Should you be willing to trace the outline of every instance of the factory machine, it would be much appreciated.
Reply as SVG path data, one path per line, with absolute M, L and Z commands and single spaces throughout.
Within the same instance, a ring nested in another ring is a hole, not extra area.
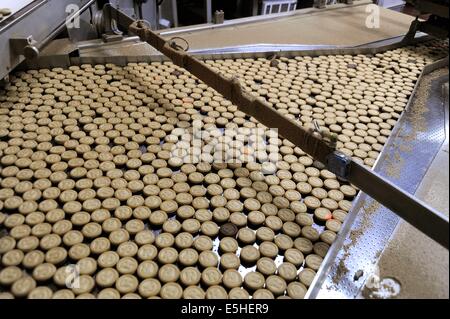
M 361 1 L 349 1 L 328 6 L 318 1 L 314 8 L 278 14 L 223 21 L 223 12 L 216 13 L 212 22 L 202 25 L 160 30 L 158 1 L 30 0 L 1 1 L 0 7 L 8 8 L 0 16 L 0 77 L 2 85 L 8 86 L 10 75 L 20 70 L 63 68 L 78 65 L 112 64 L 121 66 L 131 63 L 172 61 L 175 65 L 184 68 L 236 105 L 238 109 L 269 127 L 276 127 L 279 133 L 323 165 L 340 180 L 347 181 L 361 191 L 353 201 L 352 206 L 334 241 L 330 246 L 308 287 L 306 298 L 360 297 L 372 276 L 379 258 L 402 218 L 448 250 L 448 218 L 418 199 L 414 195 L 433 159 L 448 136 L 446 130 L 448 115 L 448 91 L 442 90 L 442 83 L 448 82 L 448 74 L 431 80 L 428 90 L 433 92 L 425 102 L 432 111 L 418 114 L 418 105 L 424 101 L 415 96 L 422 80 L 437 70 L 448 67 L 448 57 L 442 56 L 423 68 L 405 108 L 371 169 L 336 149 L 336 136 L 324 130 L 315 122 L 307 128 L 284 116 L 259 99 L 245 93 L 238 79 L 221 76 L 201 61 L 243 59 L 268 59 L 273 68 L 290 58 L 309 56 L 344 55 L 365 55 L 376 56 L 383 52 L 430 41 L 432 34 L 443 39 L 443 46 L 447 45 L 448 1 L 408 1 L 422 13 L 432 14 L 427 21 L 409 19 L 399 22 L 406 26 L 411 25 L 409 29 L 395 30 L 396 21 L 381 15 L 381 23 L 393 24 L 396 34 L 372 31 L 368 35 L 370 42 L 335 44 L 332 35 L 321 34 L 317 39 L 288 39 L 293 20 L 311 15 L 328 23 L 336 23 L 341 28 L 346 22 L 338 10 L 355 10 L 364 17 L 372 11 L 365 9 L 372 3 Z M 271 29 L 265 41 L 257 31 L 262 24 Z M 307 21 L 296 25 L 303 32 L 314 36 L 314 31 L 306 28 Z M 416 121 L 426 121 L 426 131 Z

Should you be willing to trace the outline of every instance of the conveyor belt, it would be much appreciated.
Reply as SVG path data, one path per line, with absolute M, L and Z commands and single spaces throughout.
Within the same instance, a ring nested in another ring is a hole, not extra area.
M 276 127 L 284 137 L 303 149 L 316 160 L 326 164 L 328 169 L 342 178 L 346 179 L 365 191 L 381 202 L 387 207 L 392 209 L 410 223 L 443 245 L 448 247 L 448 219 L 444 216 L 427 205 L 415 199 L 410 195 L 381 177 L 341 154 L 333 152 L 332 140 L 334 136 L 315 136 L 294 122 L 285 118 L 263 101 L 256 99 L 242 91 L 239 81 L 235 79 L 228 79 L 213 71 L 194 57 L 182 51 L 175 41 L 167 41 L 150 30 L 143 21 L 136 22 L 117 12 L 120 16 L 119 21 L 125 26 L 129 25 L 129 30 L 133 33 L 137 34 L 144 40 L 168 57 L 176 64 L 186 69 L 204 81 L 234 103 L 239 106 L 242 111 L 256 118 L 266 125 Z M 425 225 L 418 216 L 424 215 L 429 216 L 430 221 Z M 386 196 L 386 194 L 396 194 L 393 196 Z
M 332 251 L 339 251 L 339 244 L 337 243 L 333 246 Z M 313 285 L 312 287 L 316 288 L 320 287 L 317 280 L 317 282 L 313 283 Z M 326 272 L 326 265 L 324 264 L 321 269 L 320 272 Z M 346 223 L 347 226 L 345 227 L 350 227 L 351 225 L 351 221 L 347 220 Z M 342 234 L 341 236 L 347 235 L 345 230 L 340 234 Z M 358 49 L 360 50 L 359 53 L 365 52 L 364 51 L 364 49 Z M 341 53 L 344 52 L 349 53 L 349 52 L 345 50 L 343 51 L 337 51 Z M 332 259 L 332 254 L 330 254 L 328 255 L 331 256 L 326 258 L 330 258 L 331 261 Z M 329 53 L 331 53 L 334 51 L 330 50 Z M 305 55 L 308 53 L 304 52 L 303 55 Z M 347 275 L 351 276 L 351 272 Z M 248 53 L 249 56 L 252 53 Z M 209 56 L 212 57 L 214 57 L 214 55 Z M 311 291 L 313 291 L 313 288 L 311 288 Z M 283 52 L 282 54 L 279 55 L 283 55 Z M 293 54 L 290 55 L 293 56 Z M 355 213 L 356 215 L 356 210 Z
M 127 66 L 126 69 L 131 72 L 134 69 L 132 68 L 137 68 L 140 66 L 137 64 L 132 64 L 134 65 Z M 8 109 L 8 107 L 6 107 L 10 104 L 5 104 L 6 109 Z M 338 246 L 334 246 L 336 247 L 332 249 L 338 249 Z M 114 67 L 115 71 L 117 68 L 118 70 L 121 68 L 118 68 Z M 143 81 L 145 81 L 145 79 L 143 78 L 140 79 Z M 265 60 L 264 63 L 266 63 L 269 61 Z M 281 261 L 278 258 L 277 262 Z M 245 268 L 246 271 L 249 271 L 247 270 L 249 269 Z M 146 82 L 142 82 L 143 85 Z M 11 91 L 10 96 L 11 94 L 14 95 Z M 250 267 L 250 271 L 254 271 L 251 269 Z M 85 67 L 90 67 L 88 66 L 82 66 Z M 72 69 L 75 71 L 76 71 L 76 69 Z M 57 71 L 60 72 L 61 72 L 61 70 Z M 17 111 L 13 111 L 14 113 Z M 8 205 L 10 204 L 12 203 L 8 203 Z M 134 74 L 134 71 L 133 73 L 130 74 Z M 144 65 L 141 66 L 144 67 Z M 281 256 L 280 256 L 281 258 L 283 257 Z M 161 64 L 156 64 L 159 65 Z M 43 72 L 45 72 L 44 70 Z M 149 92 L 151 92 L 150 90 Z M 38 102 L 37 100 L 36 102 Z M 347 223 L 349 223 L 348 221 Z M 242 271 L 244 271 L 243 269 Z M 100 69 L 100 66 L 99 67 Z

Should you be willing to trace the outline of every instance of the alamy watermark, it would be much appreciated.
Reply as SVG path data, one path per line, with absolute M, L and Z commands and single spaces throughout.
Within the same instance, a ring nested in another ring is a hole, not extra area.
M 68 14 L 66 20 L 66 26 L 68 29 L 79 28 L 80 28 L 80 16 L 79 11 L 80 13 L 80 8 L 78 5 L 74 4 L 70 4 L 66 6 L 65 12 Z
M 171 150 L 171 162 L 180 164 L 190 163 L 195 164 L 200 162 L 217 163 L 261 163 L 264 173 L 273 173 L 277 163 L 280 159 L 279 146 L 280 141 L 277 129 L 272 129 L 256 127 L 252 128 L 241 127 L 235 128 L 219 128 L 213 125 L 207 126 L 200 120 L 194 120 L 192 127 L 186 129 L 180 128 L 174 129 L 165 139 L 166 141 L 174 144 Z
M 70 264 L 66 266 L 65 271 L 66 275 L 65 284 L 68 289 L 79 289 L 80 287 L 80 269 L 79 265 L 71 264 Z
M 380 8 L 378 5 L 374 4 L 368 4 L 365 9 L 365 12 L 370 14 L 366 17 L 365 24 L 365 26 L 370 29 L 379 29 L 380 27 Z

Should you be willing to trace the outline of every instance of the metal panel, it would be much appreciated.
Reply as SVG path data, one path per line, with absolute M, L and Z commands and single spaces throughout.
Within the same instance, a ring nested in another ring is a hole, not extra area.
M 212 59 L 262 58 L 266 58 L 276 53 L 278 56 L 291 57 L 306 55 L 310 56 L 344 54 L 374 54 L 397 48 L 403 46 L 401 42 L 403 37 L 400 36 L 382 41 L 378 41 L 355 47 L 342 47 L 332 46 L 310 45 L 283 46 L 263 45 L 247 46 L 223 51 L 219 49 L 204 50 L 198 51 L 189 51 L 196 57 L 203 60 Z M 80 49 L 80 56 L 65 59 L 63 64 L 59 64 L 55 61 L 50 65 L 47 64 L 51 60 L 48 56 L 28 62 L 25 67 L 29 68 L 64 67 L 86 63 L 114 63 L 118 65 L 124 65 L 130 62 L 155 62 L 168 61 L 168 58 L 153 49 L 150 45 L 142 42 L 134 42 L 134 37 L 130 40 L 124 39 L 123 44 L 119 43 L 99 45 L 98 42 L 87 42 L 79 45 Z M 425 41 L 430 39 L 430 37 L 418 33 L 413 43 Z M 70 60 L 70 64 L 66 63 Z

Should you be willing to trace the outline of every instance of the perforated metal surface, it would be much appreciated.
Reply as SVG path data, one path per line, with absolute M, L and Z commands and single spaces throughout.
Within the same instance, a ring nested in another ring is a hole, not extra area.
M 394 213 L 385 208 L 365 194 L 360 194 L 354 202 L 354 207 L 336 241 L 331 248 L 308 293 L 308 298 L 355 298 L 358 294 L 368 276 L 372 273 L 381 254 L 400 220 Z M 430 65 L 425 68 L 416 86 L 415 94 L 418 87 L 431 79 L 430 93 L 426 99 L 425 106 L 421 106 L 421 97 L 414 94 L 410 100 L 409 105 L 396 127 L 379 158 L 374 170 L 389 179 L 401 188 L 413 194 L 416 190 L 433 159 L 439 150 L 446 137 L 445 126 L 445 111 L 442 95 L 442 84 L 448 80 L 448 68 L 445 76 L 431 72 L 448 64 L 448 59 Z M 360 276 L 355 277 L 359 270 Z

